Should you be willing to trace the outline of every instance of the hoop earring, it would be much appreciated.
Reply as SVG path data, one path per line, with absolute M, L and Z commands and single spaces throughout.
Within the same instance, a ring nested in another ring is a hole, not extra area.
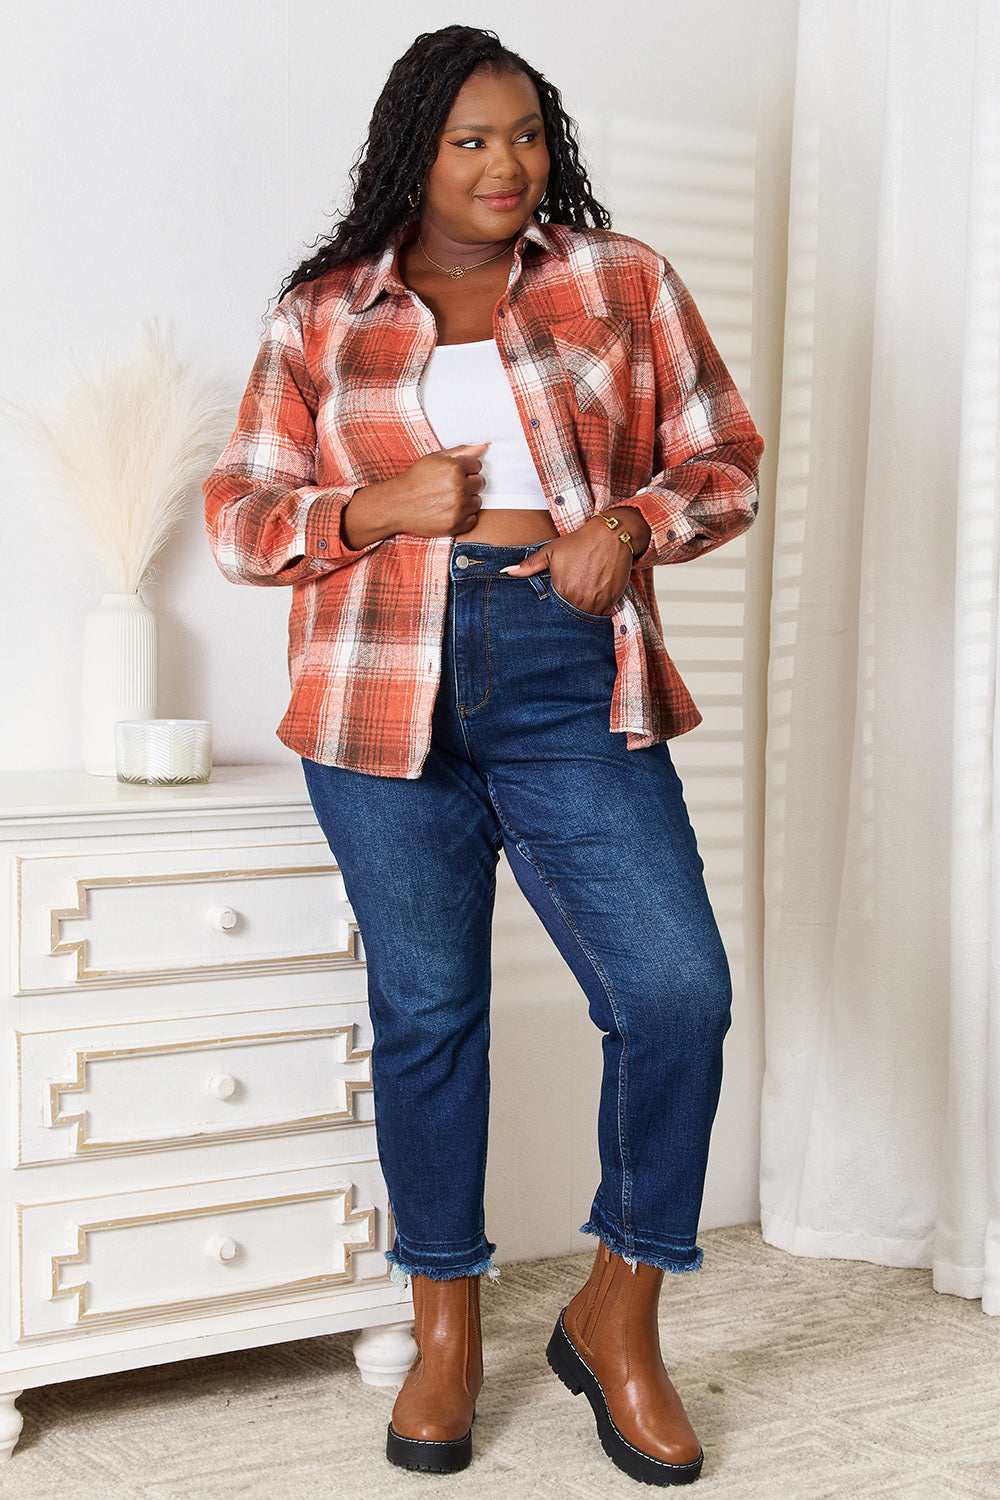
M 421 185 L 419 180 L 416 185 L 416 199 L 411 192 L 407 194 L 408 201 L 412 209 L 416 210 L 419 206 L 421 197 Z

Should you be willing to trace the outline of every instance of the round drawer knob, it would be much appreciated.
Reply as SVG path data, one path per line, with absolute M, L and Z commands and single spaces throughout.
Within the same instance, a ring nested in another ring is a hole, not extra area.
M 223 932 L 231 932 L 236 928 L 239 919 L 236 911 L 230 908 L 222 907 L 212 907 L 208 914 L 209 925 L 215 930 Z
M 230 1237 L 218 1236 L 211 1241 L 207 1247 L 209 1255 L 223 1264 L 228 1263 L 235 1259 L 238 1253 L 239 1247 L 236 1241 Z
M 230 1099 L 237 1089 L 237 1081 L 230 1074 L 218 1073 L 210 1076 L 207 1082 L 207 1088 L 209 1092 L 219 1099 Z

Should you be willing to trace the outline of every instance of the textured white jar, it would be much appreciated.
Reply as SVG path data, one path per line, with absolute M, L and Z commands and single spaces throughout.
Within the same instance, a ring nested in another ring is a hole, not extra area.
M 82 746 L 84 770 L 93 775 L 116 775 L 114 724 L 123 719 L 151 719 L 156 713 L 156 677 L 157 645 L 155 617 L 137 594 L 108 593 L 85 621 L 83 633 L 82 691 Z
M 212 726 L 208 721 L 192 720 L 135 719 L 117 722 L 115 729 L 117 777 L 125 784 L 174 785 L 205 783 L 211 778 Z

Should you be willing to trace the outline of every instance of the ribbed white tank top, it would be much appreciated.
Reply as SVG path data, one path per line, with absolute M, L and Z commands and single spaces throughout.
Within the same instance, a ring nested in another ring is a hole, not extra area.
M 481 497 L 483 508 L 548 509 L 523 431 L 514 398 L 494 339 L 480 342 L 436 346 L 427 362 L 419 390 L 424 410 L 442 448 L 489 441 L 490 446 L 483 460 L 483 475 L 487 483 Z

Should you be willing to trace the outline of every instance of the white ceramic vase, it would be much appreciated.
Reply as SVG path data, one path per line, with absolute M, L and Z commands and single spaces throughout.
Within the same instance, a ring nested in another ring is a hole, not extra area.
M 82 695 L 82 743 L 84 771 L 94 775 L 116 775 L 114 723 L 127 719 L 148 719 L 155 716 L 157 643 L 155 617 L 137 594 L 108 593 L 85 621 L 83 633 Z

